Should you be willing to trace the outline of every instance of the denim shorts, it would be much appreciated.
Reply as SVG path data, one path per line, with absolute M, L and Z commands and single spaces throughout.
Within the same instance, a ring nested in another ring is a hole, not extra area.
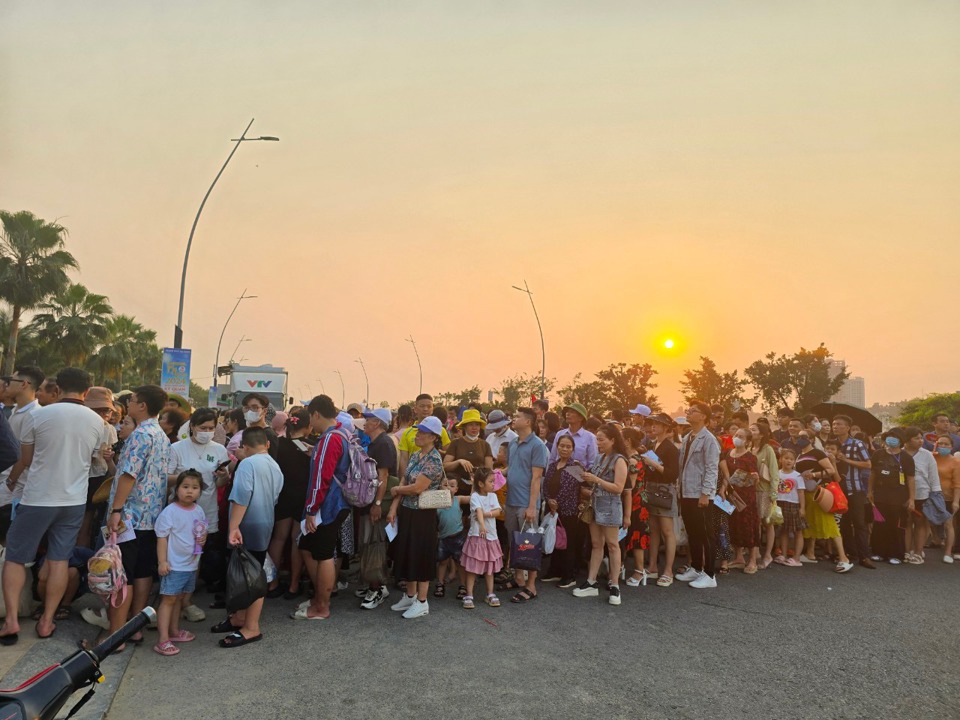
M 79 531 L 83 520 L 85 505 L 67 506 L 31 506 L 20 504 L 7 535 L 7 548 L 6 559 L 14 563 L 23 564 L 34 562 L 42 539 L 45 534 L 47 539 L 47 559 L 54 561 L 68 561 L 77 542 Z
M 172 570 L 165 576 L 161 576 L 160 589 L 160 595 L 173 596 L 193 592 L 195 588 L 197 571 L 180 571 Z
M 457 534 L 439 539 L 438 556 L 438 562 L 452 558 L 459 563 L 465 539 L 462 532 Z

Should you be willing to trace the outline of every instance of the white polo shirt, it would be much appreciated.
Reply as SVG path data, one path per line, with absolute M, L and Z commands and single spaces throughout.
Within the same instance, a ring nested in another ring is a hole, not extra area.
M 32 412 L 40 407 L 38 402 L 35 400 L 21 407 L 15 407 L 9 419 L 11 430 L 18 441 L 22 444 L 25 433 L 32 429 Z M 20 499 L 23 493 L 23 489 L 29 475 L 30 469 L 26 468 L 21 475 L 13 492 L 8 488 L 6 482 L 12 472 L 11 468 L 0 474 L 0 507 L 10 505 L 14 499 Z
M 34 455 L 30 470 L 29 482 L 24 487 L 21 503 L 25 505 L 47 507 L 66 507 L 86 504 L 91 458 L 105 440 L 105 427 L 101 417 L 78 401 L 67 399 L 32 411 L 32 426 L 21 439 L 22 444 L 33 444 Z

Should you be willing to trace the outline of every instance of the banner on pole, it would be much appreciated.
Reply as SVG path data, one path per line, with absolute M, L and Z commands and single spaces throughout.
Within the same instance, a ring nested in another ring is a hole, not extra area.
M 161 386 L 167 393 L 175 393 L 185 398 L 189 397 L 191 350 L 182 348 L 164 348 L 162 353 Z

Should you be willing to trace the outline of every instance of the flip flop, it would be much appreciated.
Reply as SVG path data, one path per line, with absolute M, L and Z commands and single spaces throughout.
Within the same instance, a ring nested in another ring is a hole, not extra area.
M 164 656 L 173 656 L 180 653 L 180 649 L 175 646 L 171 640 L 163 643 L 157 643 L 153 648 L 154 652 Z
M 319 621 L 329 619 L 321 616 L 308 616 L 309 607 L 305 608 L 299 608 L 289 616 L 294 620 L 298 620 Z
M 7 635 L 0 636 L 0 646 L 12 646 L 18 642 L 18 633 L 11 633 Z
M 175 643 L 191 642 L 197 637 L 192 633 L 186 630 L 181 629 L 176 636 L 172 635 L 170 636 L 169 641 Z
M 241 626 L 234 626 L 230 621 L 229 617 L 211 627 L 211 633 L 231 633 L 239 630 Z
M 53 629 L 48 635 L 41 635 L 39 629 L 39 622 L 35 627 L 35 631 L 37 638 L 42 639 L 50 639 L 55 634 L 57 627 L 55 623 Z
M 243 645 L 259 641 L 263 638 L 262 634 L 259 634 L 250 638 L 247 638 L 238 631 L 227 635 L 219 641 L 220 647 L 229 649 L 239 647 Z

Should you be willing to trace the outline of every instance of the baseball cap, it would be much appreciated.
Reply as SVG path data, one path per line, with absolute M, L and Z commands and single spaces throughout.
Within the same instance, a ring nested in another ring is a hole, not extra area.
M 428 432 L 438 436 L 442 435 L 443 428 L 439 418 L 430 415 L 417 425 L 416 426 L 417 429 L 424 432 Z
M 649 417 L 652 412 L 651 408 L 646 405 L 642 404 L 638 404 L 635 409 L 630 409 L 628 413 L 636 415 L 641 415 L 645 417 Z
M 386 408 L 374 408 L 376 409 L 369 410 L 362 413 L 364 418 L 375 418 L 382 422 L 385 428 L 389 428 L 392 421 L 392 415 L 390 410 Z

